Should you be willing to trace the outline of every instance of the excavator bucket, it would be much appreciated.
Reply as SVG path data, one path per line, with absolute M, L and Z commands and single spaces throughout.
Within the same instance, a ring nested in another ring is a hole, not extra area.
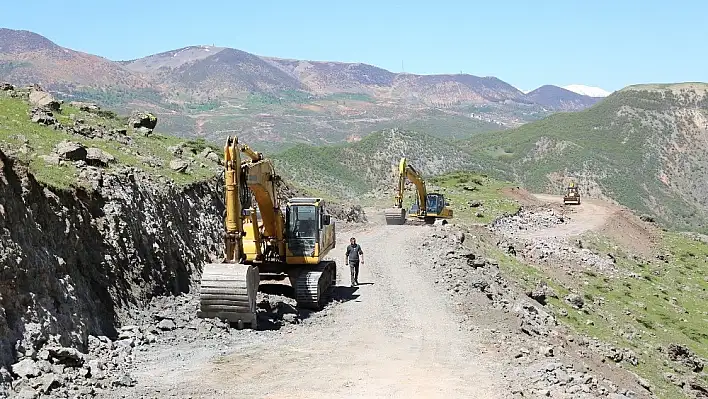
M 393 207 L 395 208 L 389 208 L 384 211 L 387 226 L 388 225 L 401 225 L 405 223 L 406 217 L 406 210 L 403 208 L 399 208 Z
M 204 266 L 202 274 L 199 310 L 196 315 L 201 318 L 219 318 L 235 324 L 240 328 L 249 323 L 252 329 L 257 329 L 256 306 L 256 298 L 260 281 L 258 266 L 232 263 L 209 263 Z

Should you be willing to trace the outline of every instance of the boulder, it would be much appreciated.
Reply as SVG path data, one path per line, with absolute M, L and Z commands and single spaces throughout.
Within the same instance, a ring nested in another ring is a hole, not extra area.
M 51 110 L 58 111 L 60 110 L 61 102 L 57 100 L 50 94 L 42 90 L 32 89 L 29 95 L 29 99 L 30 103 L 38 107 L 46 108 Z
M 100 108 L 98 105 L 91 103 L 75 101 L 71 101 L 69 105 L 82 111 L 87 111 L 87 112 L 100 110 Z
M 189 163 L 188 162 L 183 160 L 175 159 L 170 162 L 170 168 L 175 171 L 181 173 L 185 173 L 189 165 Z
M 1 84 L 0 82 L 0 91 L 12 91 L 14 90 L 14 86 L 11 84 L 6 82 L 2 82 Z
M 182 156 L 183 152 L 183 150 L 182 145 L 178 145 L 174 146 L 169 146 L 168 149 L 174 156 Z
M 36 107 L 31 110 L 31 118 L 32 122 L 47 125 L 47 126 L 56 124 L 57 122 L 56 118 L 54 117 L 52 112 L 48 110 L 38 107 Z
M 128 122 L 132 128 L 137 130 L 141 128 L 145 128 L 151 131 L 156 127 L 157 122 L 157 118 L 153 114 L 141 111 L 135 111 L 131 113 Z
M 567 302 L 577 309 L 581 309 L 584 305 L 584 302 L 581 296 L 571 293 L 565 297 L 566 302 Z
M 86 151 L 86 161 L 88 165 L 105 167 L 112 163 L 116 161 L 115 157 L 113 155 L 98 148 L 88 148 Z
M 217 164 L 221 164 L 221 157 L 209 148 L 205 148 L 200 155 L 204 158 L 212 162 Z
M 74 161 L 81 161 L 85 160 L 87 155 L 87 151 L 85 147 L 81 144 L 65 140 L 59 143 L 55 148 L 55 153 L 62 159 Z
M 12 365 L 12 369 L 13 373 L 21 377 L 32 377 L 39 376 L 41 373 L 34 360 L 30 359 L 31 358 L 26 358 L 17 363 Z

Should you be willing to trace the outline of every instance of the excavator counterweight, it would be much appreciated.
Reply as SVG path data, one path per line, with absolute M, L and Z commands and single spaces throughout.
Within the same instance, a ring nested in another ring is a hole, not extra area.
M 200 290 L 200 306 L 197 316 L 203 318 L 221 318 L 242 326 L 249 323 L 252 328 L 257 328 L 256 301 L 259 286 L 264 279 L 277 275 L 289 278 L 298 306 L 318 310 L 325 305 L 336 282 L 336 262 L 324 259 L 335 246 L 335 225 L 325 208 L 324 201 L 319 198 L 290 198 L 283 209 L 278 198 L 276 185 L 280 178 L 274 171 L 272 162 L 247 146 L 239 144 L 237 138 L 228 137 L 225 147 L 225 204 L 226 210 L 224 240 L 225 253 L 222 262 L 206 264 L 203 269 Z M 241 153 L 248 155 L 242 161 Z
M 448 219 L 453 217 L 453 212 L 442 193 L 428 193 L 424 179 L 417 170 L 407 163 L 406 158 L 401 158 L 399 162 L 398 171 L 398 184 L 393 207 L 384 210 L 385 219 L 388 225 L 398 225 L 405 224 L 406 219 L 406 211 L 403 207 L 403 194 L 405 190 L 405 184 L 406 178 L 416 186 L 416 203 L 409 213 L 409 216 L 415 220 L 421 220 L 430 225 L 439 219 Z

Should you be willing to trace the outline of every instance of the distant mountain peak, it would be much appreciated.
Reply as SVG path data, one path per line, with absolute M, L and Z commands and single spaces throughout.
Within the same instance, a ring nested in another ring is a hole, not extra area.
M 62 48 L 50 40 L 36 33 L 25 30 L 16 30 L 5 28 L 0 28 L 0 54 L 11 54 L 36 51 L 41 50 L 58 50 Z
M 525 97 L 535 103 L 550 107 L 568 110 L 578 110 L 586 108 L 594 104 L 599 100 L 595 97 L 579 93 L 553 85 L 544 85 L 534 90 L 523 94 Z
M 606 97 L 612 93 L 610 92 L 598 87 L 582 85 L 580 84 L 570 84 L 572 85 L 563 86 L 562 88 L 579 94 L 591 97 Z

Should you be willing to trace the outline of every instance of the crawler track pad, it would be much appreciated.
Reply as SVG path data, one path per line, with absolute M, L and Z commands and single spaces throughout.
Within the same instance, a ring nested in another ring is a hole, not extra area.
M 389 208 L 384 211 L 387 226 L 388 225 L 401 225 L 405 223 L 406 217 L 406 210 L 403 208 Z
M 333 261 L 327 261 L 313 267 L 301 269 L 295 272 L 291 277 L 291 283 L 294 288 L 297 303 L 298 307 L 307 308 L 314 310 L 319 310 L 323 308 L 331 296 L 333 287 L 336 282 L 336 263 Z
M 201 283 L 200 298 L 200 308 L 196 315 L 201 318 L 220 318 L 239 325 L 250 324 L 253 329 L 257 328 L 256 313 L 256 300 L 260 279 L 258 266 L 229 263 L 211 263 L 204 266 Z

